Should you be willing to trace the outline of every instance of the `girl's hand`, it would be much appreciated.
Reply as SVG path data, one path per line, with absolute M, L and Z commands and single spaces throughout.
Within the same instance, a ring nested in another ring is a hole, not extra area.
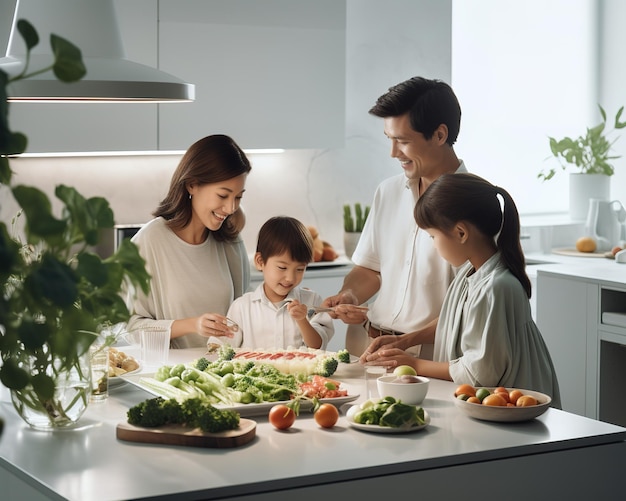
M 380 349 L 384 347 L 388 349 L 393 348 L 399 348 L 397 336 L 391 335 L 383 335 L 373 339 L 369 345 L 362 354 L 360 358 L 360 363 L 366 363 L 369 356 L 375 353 Z
M 293 300 L 287 304 L 287 309 L 291 317 L 296 321 L 301 321 L 307 319 L 307 309 L 308 311 L 307 305 L 301 303 L 297 300 Z
M 197 328 L 197 333 L 205 337 L 223 337 L 234 338 L 234 333 L 238 330 L 238 326 L 236 323 L 224 316 L 216 313 L 206 313 L 197 318 L 196 324 Z
M 360 359 L 361 363 L 368 365 L 378 365 L 387 367 L 392 369 L 400 365 L 407 365 L 417 369 L 417 358 L 398 348 L 390 348 L 384 347 L 372 353 L 364 353 Z M 383 337 L 393 337 L 391 336 L 380 336 Z

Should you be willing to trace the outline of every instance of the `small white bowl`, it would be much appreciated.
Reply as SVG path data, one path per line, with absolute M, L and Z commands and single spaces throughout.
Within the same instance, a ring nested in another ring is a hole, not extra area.
M 381 376 L 377 380 L 377 387 L 380 398 L 390 396 L 397 400 L 399 400 L 403 403 L 411 405 L 416 405 L 421 404 L 427 394 L 429 385 L 429 379 L 421 376 L 413 376 L 420 382 L 406 383 L 392 382 L 400 377 L 394 375 Z

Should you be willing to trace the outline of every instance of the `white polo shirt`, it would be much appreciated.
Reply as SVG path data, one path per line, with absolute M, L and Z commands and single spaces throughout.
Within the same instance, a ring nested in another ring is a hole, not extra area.
M 382 181 L 377 189 L 361 236 L 352 258 L 355 264 L 380 272 L 381 286 L 370 307 L 368 314 L 369 320 L 376 326 L 400 332 L 411 332 L 421 328 L 438 316 L 448 287 L 454 276 L 455 271 L 452 266 L 439 256 L 429 235 L 418 227 L 414 218 L 414 209 L 417 199 L 410 187 L 404 173 Z M 456 172 L 467 172 L 462 161 Z

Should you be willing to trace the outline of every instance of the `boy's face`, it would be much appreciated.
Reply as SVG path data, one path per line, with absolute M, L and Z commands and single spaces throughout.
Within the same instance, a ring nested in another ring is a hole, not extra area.
M 301 283 L 306 269 L 307 263 L 294 261 L 289 253 L 287 252 L 280 255 L 269 257 L 265 263 L 258 252 L 255 255 L 255 266 L 263 273 L 264 279 L 264 290 L 266 295 L 270 301 L 275 302 L 283 300 L 292 289 Z

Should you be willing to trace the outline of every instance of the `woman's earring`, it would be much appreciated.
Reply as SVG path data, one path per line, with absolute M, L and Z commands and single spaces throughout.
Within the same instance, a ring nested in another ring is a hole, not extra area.
M 192 198 L 192 196 L 190 192 L 188 196 L 189 200 L 193 199 Z

